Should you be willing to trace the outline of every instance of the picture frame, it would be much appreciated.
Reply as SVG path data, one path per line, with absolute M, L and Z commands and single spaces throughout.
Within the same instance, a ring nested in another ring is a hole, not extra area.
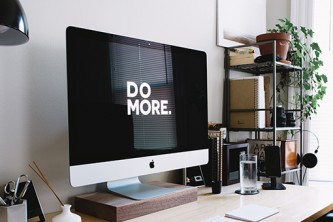
M 250 44 L 256 42 L 255 37 L 259 34 L 266 33 L 266 0 L 254 0 L 250 1 L 236 0 L 231 1 L 227 0 L 217 0 L 217 45 L 225 47 L 235 46 L 245 44 Z

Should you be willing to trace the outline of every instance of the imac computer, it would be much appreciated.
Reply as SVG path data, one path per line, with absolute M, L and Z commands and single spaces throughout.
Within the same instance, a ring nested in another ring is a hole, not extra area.
M 207 74 L 207 63 L 206 52 L 108 33 L 70 26 L 66 31 L 68 105 L 69 155 L 70 182 L 73 187 L 107 182 L 108 190 L 138 200 L 159 196 L 174 190 L 141 183 L 139 176 L 185 168 L 193 166 L 206 164 L 208 160 Z

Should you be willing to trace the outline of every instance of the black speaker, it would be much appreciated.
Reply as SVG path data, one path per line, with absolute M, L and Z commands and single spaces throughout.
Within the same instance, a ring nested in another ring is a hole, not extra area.
M 271 182 L 269 183 L 263 183 L 262 188 L 266 190 L 282 190 L 286 189 L 285 186 L 280 183 L 277 183 L 276 180 L 277 177 L 281 177 L 281 160 L 280 147 L 278 146 L 267 146 L 264 148 L 265 154 L 265 167 L 266 177 L 271 178 Z
M 219 139 L 217 138 L 208 138 L 208 142 L 210 146 L 209 149 L 209 161 L 207 164 L 202 166 L 202 170 L 204 178 L 205 184 L 207 186 L 211 186 L 212 188 L 212 193 L 217 194 L 221 192 L 222 180 L 222 148 L 220 145 Z
M 313 153 L 307 153 L 301 157 L 298 153 L 297 158 L 297 162 L 298 164 L 302 161 L 301 160 L 303 161 L 303 166 L 307 168 L 314 168 L 317 164 L 318 160 L 315 154 Z
M 281 177 L 281 164 L 280 151 L 280 147 L 278 146 L 267 146 L 264 148 L 265 154 L 265 167 L 266 177 Z
M 307 132 L 312 134 L 316 139 L 317 141 L 317 146 L 314 152 L 315 153 L 307 153 L 302 156 L 301 157 L 298 153 L 297 158 L 297 164 L 298 164 L 302 161 L 303 166 L 307 168 L 313 168 L 317 165 L 318 161 L 318 160 L 315 154 L 318 153 L 319 145 L 319 140 L 317 136 L 311 131 L 307 130 L 303 130 L 303 132 Z

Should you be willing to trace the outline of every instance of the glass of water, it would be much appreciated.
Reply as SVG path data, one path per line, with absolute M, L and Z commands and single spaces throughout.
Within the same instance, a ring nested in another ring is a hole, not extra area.
M 253 154 L 251 154 L 241 153 L 239 162 L 240 166 L 240 189 L 238 192 L 241 194 L 247 195 L 256 194 L 258 193 L 257 184 L 257 155 Z

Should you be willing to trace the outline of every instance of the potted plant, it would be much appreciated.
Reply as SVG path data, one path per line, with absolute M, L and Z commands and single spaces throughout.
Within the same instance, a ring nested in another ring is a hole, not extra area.
M 298 104 L 303 103 L 303 115 L 300 119 L 303 121 L 309 118 L 310 119 L 313 114 L 316 114 L 319 103 L 324 97 L 326 93 L 327 75 L 320 73 L 319 68 L 324 65 L 320 57 L 322 52 L 320 47 L 317 42 L 312 41 L 313 35 L 314 34 L 313 30 L 302 26 L 296 26 L 287 18 L 277 20 L 280 22 L 272 29 L 268 29 L 268 33 L 286 33 L 291 36 L 287 59 L 291 61 L 292 65 L 302 67 L 303 73 L 302 77 L 303 77 L 302 81 L 298 79 L 299 75 L 284 75 L 278 83 L 276 89 L 278 94 L 279 93 L 291 84 L 298 84 L 302 83 L 304 90 L 302 96 L 299 94 L 295 97 Z

